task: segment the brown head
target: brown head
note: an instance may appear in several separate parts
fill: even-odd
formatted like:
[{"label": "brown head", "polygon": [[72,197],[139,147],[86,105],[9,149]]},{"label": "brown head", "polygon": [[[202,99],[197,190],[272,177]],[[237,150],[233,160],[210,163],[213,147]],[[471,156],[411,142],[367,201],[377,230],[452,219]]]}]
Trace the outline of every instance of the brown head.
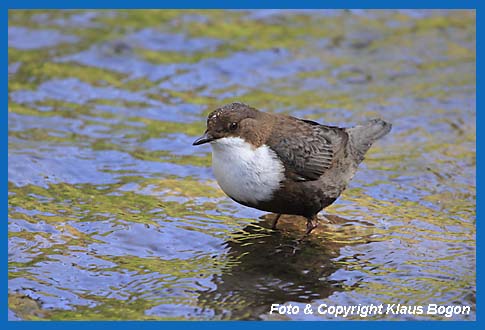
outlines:
[{"label": "brown head", "polygon": [[257,147],[263,144],[271,129],[272,123],[270,115],[242,103],[232,103],[223,106],[215,110],[208,115],[207,124],[207,128],[203,136],[194,141],[193,146],[215,141],[221,138],[228,137],[240,137]]}]

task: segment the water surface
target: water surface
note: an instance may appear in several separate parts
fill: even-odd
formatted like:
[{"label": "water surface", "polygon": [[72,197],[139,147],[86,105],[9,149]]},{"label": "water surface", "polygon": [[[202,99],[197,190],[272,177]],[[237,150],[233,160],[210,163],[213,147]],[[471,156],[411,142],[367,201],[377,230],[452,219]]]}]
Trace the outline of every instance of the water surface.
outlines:
[{"label": "water surface", "polygon": [[[471,305],[471,314],[450,317],[425,315],[376,315],[365,319],[438,319],[475,320],[476,148],[475,13],[471,11],[287,11],[276,10],[236,11],[9,11],[9,171],[9,320],[119,320],[165,320],[274,319],[315,320],[334,319],[327,315],[269,315],[271,304],[318,305],[398,304],[419,305]],[[393,123],[393,131],[371,149],[355,178],[337,202],[322,212],[330,218],[299,246],[294,243],[304,233],[305,219],[283,217],[278,231],[269,230],[271,215],[233,203],[217,186],[210,167],[210,148],[190,145],[203,131],[207,114],[220,105],[238,100],[267,111],[285,113],[334,125],[349,126],[367,118],[379,116]]]}]

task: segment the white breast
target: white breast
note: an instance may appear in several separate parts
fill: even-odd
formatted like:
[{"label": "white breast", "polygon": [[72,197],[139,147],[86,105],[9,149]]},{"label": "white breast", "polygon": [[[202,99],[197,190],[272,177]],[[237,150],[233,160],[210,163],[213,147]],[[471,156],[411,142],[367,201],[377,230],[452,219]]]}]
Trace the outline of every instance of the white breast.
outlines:
[{"label": "white breast", "polygon": [[278,158],[275,152],[265,145],[255,148],[244,140],[238,137],[229,137],[227,138],[221,138],[211,143],[213,156],[212,161],[214,173],[219,185],[226,194],[235,199],[242,202],[252,204],[271,199],[273,192],[279,188],[281,183],[284,178],[284,166]]}]

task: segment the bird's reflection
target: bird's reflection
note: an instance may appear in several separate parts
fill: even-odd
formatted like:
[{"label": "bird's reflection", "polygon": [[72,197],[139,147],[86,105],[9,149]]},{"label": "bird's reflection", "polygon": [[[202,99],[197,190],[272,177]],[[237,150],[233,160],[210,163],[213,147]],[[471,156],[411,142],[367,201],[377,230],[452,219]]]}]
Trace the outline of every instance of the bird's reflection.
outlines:
[{"label": "bird's reflection", "polygon": [[274,231],[270,229],[275,215],[265,215],[259,223],[250,224],[225,243],[228,253],[228,266],[219,274],[214,276],[215,289],[200,292],[199,305],[211,310],[215,318],[228,319],[260,319],[262,315],[267,315],[272,304],[292,302],[310,303],[314,300],[328,297],[335,291],[342,290],[342,282],[329,280],[329,276],[342,266],[334,260],[339,256],[341,247],[351,243],[327,239],[334,234],[335,227],[344,228],[351,221],[335,216],[327,216],[329,223],[322,223],[311,235],[300,241],[305,229],[305,222],[303,218],[284,215],[279,219],[279,230]]}]

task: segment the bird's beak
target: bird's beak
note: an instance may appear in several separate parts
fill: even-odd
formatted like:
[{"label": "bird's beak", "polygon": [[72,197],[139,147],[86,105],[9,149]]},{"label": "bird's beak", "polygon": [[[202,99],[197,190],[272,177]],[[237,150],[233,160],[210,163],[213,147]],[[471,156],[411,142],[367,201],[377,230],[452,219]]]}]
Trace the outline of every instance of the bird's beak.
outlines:
[{"label": "bird's beak", "polygon": [[214,140],[215,140],[215,138],[211,136],[208,132],[207,130],[204,134],[193,142],[193,145],[199,145],[210,142]]}]

